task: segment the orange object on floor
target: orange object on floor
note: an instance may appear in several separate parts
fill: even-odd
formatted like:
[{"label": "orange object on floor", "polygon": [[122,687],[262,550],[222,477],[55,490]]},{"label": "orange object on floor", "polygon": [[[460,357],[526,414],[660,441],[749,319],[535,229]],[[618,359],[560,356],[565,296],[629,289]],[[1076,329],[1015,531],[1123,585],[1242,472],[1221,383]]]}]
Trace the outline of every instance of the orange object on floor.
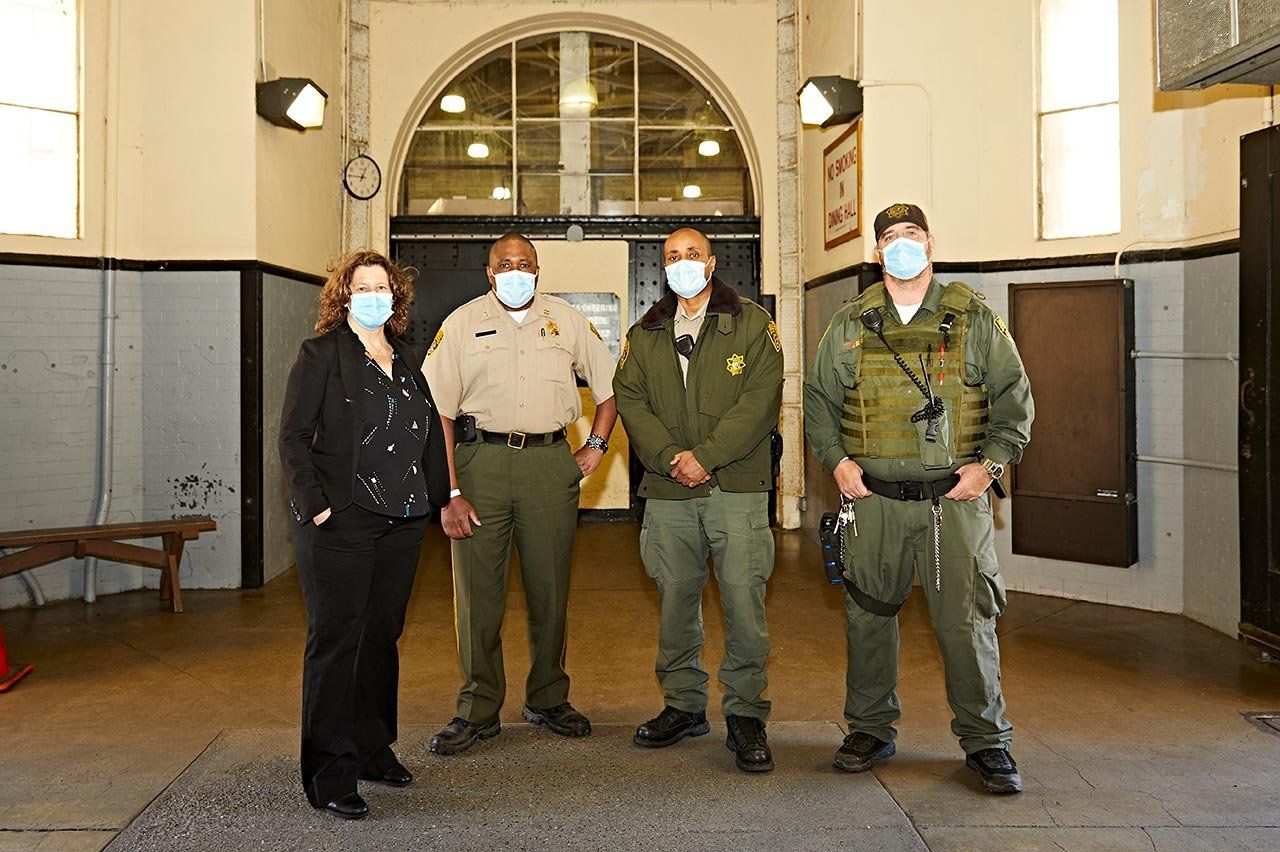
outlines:
[{"label": "orange object on floor", "polygon": [[2,629],[0,632],[0,694],[6,691],[35,669],[33,664],[16,664],[10,665],[5,647]]}]

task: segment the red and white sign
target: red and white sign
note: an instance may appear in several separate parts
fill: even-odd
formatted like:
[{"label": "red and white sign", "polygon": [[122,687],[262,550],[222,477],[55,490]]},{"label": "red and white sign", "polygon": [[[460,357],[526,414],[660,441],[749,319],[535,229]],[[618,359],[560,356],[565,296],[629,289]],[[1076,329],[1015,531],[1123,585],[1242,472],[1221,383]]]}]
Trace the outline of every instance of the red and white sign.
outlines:
[{"label": "red and white sign", "polygon": [[824,247],[827,251],[861,234],[861,117],[824,150],[823,164],[824,176]]}]

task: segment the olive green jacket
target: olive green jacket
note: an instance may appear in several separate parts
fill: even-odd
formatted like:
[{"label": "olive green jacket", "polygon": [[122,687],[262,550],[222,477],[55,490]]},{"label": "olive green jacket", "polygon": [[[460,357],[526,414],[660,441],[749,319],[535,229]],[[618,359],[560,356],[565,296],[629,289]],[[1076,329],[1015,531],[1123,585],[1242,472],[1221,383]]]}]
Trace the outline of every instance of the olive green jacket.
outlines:
[{"label": "olive green jacket", "polygon": [[[777,427],[781,403],[783,360],[776,327],[763,307],[739,297],[733,287],[713,278],[706,316],[688,364],[687,385],[682,379],[673,330],[677,299],[669,291],[629,331],[614,379],[615,399],[631,445],[646,470],[638,494],[646,498],[679,499],[707,496],[713,486],[729,492],[764,492],[773,487],[769,434]],[[709,483],[689,489],[669,477],[672,457],[687,449],[711,475]]]},{"label": "olive green jacket", "polygon": [[[969,385],[985,384],[990,408],[986,438],[981,449],[984,455],[1001,464],[1018,463],[1029,440],[1034,408],[1030,385],[1017,349],[1002,320],[985,303],[981,294],[970,305],[971,316],[964,349],[964,382]],[[856,372],[861,325],[853,306],[856,299],[838,309],[823,337],[804,384],[805,431],[814,454],[830,471],[846,456],[842,445],[840,414],[846,388]],[[947,477],[951,470],[926,469],[920,461],[911,459],[854,458],[867,473],[879,479],[927,481]],[[921,305],[908,325],[936,325],[944,286],[936,278],[931,281]],[[883,316],[885,324],[903,325],[891,298],[887,298]],[[957,458],[953,470],[974,460]]]}]

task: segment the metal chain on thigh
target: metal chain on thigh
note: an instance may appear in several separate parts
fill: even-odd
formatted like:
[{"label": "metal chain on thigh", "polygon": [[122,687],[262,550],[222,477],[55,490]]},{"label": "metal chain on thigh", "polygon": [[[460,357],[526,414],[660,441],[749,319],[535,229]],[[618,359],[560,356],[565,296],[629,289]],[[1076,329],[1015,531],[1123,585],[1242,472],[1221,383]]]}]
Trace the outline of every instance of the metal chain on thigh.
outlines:
[{"label": "metal chain on thigh", "polygon": [[941,558],[940,554],[941,540],[942,512],[940,501],[935,496],[932,501],[933,527],[934,560],[935,574],[935,591],[940,592],[941,588]]}]

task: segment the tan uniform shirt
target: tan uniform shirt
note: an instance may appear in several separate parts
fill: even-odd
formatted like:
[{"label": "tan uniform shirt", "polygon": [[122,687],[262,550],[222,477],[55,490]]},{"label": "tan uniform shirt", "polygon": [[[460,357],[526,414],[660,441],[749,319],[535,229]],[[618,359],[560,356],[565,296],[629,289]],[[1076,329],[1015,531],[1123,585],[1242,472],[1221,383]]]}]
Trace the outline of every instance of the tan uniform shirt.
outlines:
[{"label": "tan uniform shirt", "polygon": [[[690,335],[696,343],[701,328],[704,322],[710,301],[708,298],[692,317],[687,316],[682,305],[678,303],[674,320],[673,335],[676,339],[685,334]],[[678,358],[684,378],[687,385],[688,358],[678,354]]]},{"label": "tan uniform shirt", "polygon": [[566,302],[556,297],[537,293],[522,323],[517,324],[491,291],[463,305],[447,316],[427,354],[423,369],[435,402],[443,416],[454,419],[464,415],[474,415],[478,427],[487,431],[539,433],[557,431],[578,419],[583,412],[574,374],[585,379],[597,404],[613,397],[614,358],[589,321]]}]

